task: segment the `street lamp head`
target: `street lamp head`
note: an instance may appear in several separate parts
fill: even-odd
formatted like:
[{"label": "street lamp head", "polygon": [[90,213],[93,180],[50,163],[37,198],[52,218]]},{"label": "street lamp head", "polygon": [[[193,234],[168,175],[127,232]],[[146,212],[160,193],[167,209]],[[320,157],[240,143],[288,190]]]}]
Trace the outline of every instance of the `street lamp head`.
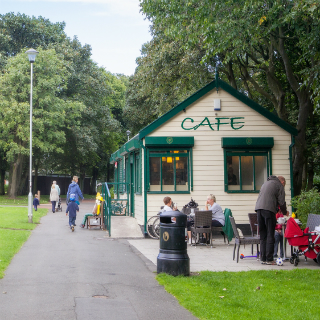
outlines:
[{"label": "street lamp head", "polygon": [[36,62],[35,61],[35,59],[37,55],[39,52],[31,48],[32,49],[26,50],[28,51],[24,52],[28,54],[28,56],[30,63]]},{"label": "street lamp head", "polygon": [[126,132],[128,139],[129,142],[129,137],[131,132],[132,131],[128,130]]}]

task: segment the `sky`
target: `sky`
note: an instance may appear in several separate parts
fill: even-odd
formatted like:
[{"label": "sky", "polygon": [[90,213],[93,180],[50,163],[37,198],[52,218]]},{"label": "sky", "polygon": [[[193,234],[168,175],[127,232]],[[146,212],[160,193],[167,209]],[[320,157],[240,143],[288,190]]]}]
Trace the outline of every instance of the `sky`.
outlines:
[{"label": "sky", "polygon": [[140,55],[140,51],[143,44],[151,40],[151,36],[149,30],[150,23],[140,11],[139,0],[29,0],[0,0],[0,14],[4,14],[10,12],[19,13],[37,17],[41,16],[48,19],[52,22],[60,22],[64,21],[66,24],[65,31],[68,37],[72,38],[76,35],[82,45],[89,44],[92,48],[92,59],[100,66],[113,73],[119,73],[127,75],[132,75],[137,65],[135,61]]}]

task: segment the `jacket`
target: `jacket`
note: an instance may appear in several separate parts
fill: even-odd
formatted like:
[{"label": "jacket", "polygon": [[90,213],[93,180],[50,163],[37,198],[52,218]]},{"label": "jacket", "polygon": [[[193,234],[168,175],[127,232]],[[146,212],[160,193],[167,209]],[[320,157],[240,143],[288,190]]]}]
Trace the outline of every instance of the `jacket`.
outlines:
[{"label": "jacket", "polygon": [[262,185],[256,204],[255,211],[260,210],[267,210],[272,212],[276,214],[278,210],[278,206],[280,206],[281,212],[286,213],[285,191],[283,186],[280,181],[276,176],[269,176],[266,182]]},{"label": "jacket", "polygon": [[69,217],[76,217],[76,212],[79,211],[79,206],[74,202],[76,201],[70,201],[67,206],[66,213],[70,212],[69,213]]},{"label": "jacket", "polygon": [[71,194],[75,194],[75,201],[79,201],[79,196],[82,200],[83,198],[83,196],[80,189],[79,185],[74,181],[71,181],[73,182],[69,185],[67,195],[67,200],[69,200]]},{"label": "jacket", "polygon": [[59,201],[59,195],[57,189],[53,188],[51,188],[50,195],[50,201]]},{"label": "jacket", "polygon": [[232,213],[230,209],[226,208],[224,212],[225,220],[225,224],[222,228],[223,231],[227,237],[227,238],[229,241],[229,243],[232,239],[234,234],[233,231],[231,223],[229,217],[232,216]]}]

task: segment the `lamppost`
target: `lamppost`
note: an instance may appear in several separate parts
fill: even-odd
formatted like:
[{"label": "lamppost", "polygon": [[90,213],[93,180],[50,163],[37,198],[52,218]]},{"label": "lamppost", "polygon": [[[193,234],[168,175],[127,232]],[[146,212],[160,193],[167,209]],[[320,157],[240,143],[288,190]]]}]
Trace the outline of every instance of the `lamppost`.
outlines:
[{"label": "lamppost", "polygon": [[131,132],[130,130],[127,130],[126,133],[128,137],[128,141],[129,141],[129,137]]},{"label": "lamppost", "polygon": [[30,97],[30,153],[29,180],[29,184],[28,205],[28,221],[29,223],[33,223],[33,211],[32,204],[33,200],[32,187],[32,101],[33,81],[33,64],[38,53],[40,53],[33,49],[30,49],[24,52],[28,54],[29,61],[31,65],[31,76]]}]

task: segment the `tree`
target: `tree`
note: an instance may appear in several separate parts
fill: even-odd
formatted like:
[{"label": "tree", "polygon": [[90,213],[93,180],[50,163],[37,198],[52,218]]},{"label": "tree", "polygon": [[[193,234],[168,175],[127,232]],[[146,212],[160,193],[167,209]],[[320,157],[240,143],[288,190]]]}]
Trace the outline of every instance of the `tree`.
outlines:
[{"label": "tree", "polygon": [[186,49],[181,41],[165,34],[164,29],[160,27],[152,28],[153,39],[142,47],[142,56],[137,59],[138,66],[134,74],[130,79],[127,94],[127,102],[124,112],[126,120],[132,131],[137,132],[142,128],[166,112],[213,79],[214,75],[210,71],[207,64],[200,65],[204,52],[201,44],[194,45]]},{"label": "tree", "polygon": [[[77,101],[67,100],[58,97],[59,93],[66,87],[67,83],[68,74],[65,61],[59,58],[54,50],[43,50],[38,47],[39,53],[34,68],[33,109],[33,145],[35,150],[39,150],[43,153],[49,153],[54,151],[60,153],[62,152],[61,144],[65,142],[66,138],[65,133],[63,129],[71,125],[78,126],[79,112],[85,109],[84,105]],[[0,121],[1,135],[1,146],[6,152],[7,159],[10,164],[9,185],[9,196],[14,197],[18,194],[23,174],[24,164],[29,153],[29,121],[30,107],[29,103],[30,83],[30,65],[25,53],[20,53],[8,59],[5,72],[0,78],[0,103],[1,117]]]},{"label": "tree", "polygon": [[165,28],[165,34],[181,40],[186,50],[190,45],[196,45],[203,39],[205,54],[202,61],[204,63],[214,59],[220,63],[222,75],[228,78],[232,85],[250,96],[250,92],[256,92],[272,103],[274,109],[279,117],[294,124],[298,130],[293,158],[293,178],[295,194],[299,194],[303,186],[303,170],[306,160],[306,136],[308,120],[314,110],[314,103],[318,98],[317,84],[319,83],[317,74],[319,67],[319,5],[313,1],[308,0],[298,1],[285,0],[271,1],[232,0],[224,1],[191,0],[184,3],[177,1],[143,0],[141,4],[142,10],[153,23],[155,28]]}]

